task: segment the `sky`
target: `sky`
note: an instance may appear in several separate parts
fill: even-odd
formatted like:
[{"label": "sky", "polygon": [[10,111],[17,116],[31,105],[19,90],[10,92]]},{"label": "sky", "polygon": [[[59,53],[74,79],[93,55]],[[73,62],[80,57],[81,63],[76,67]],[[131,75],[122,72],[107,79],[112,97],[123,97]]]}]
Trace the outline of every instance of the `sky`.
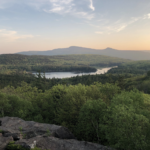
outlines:
[{"label": "sky", "polygon": [[104,49],[108,47],[121,50],[150,50],[150,0],[0,0],[0,54],[9,53],[14,53],[24,51],[38,51],[51,50],[57,48],[64,48],[72,46],[78,46],[97,49]]}]

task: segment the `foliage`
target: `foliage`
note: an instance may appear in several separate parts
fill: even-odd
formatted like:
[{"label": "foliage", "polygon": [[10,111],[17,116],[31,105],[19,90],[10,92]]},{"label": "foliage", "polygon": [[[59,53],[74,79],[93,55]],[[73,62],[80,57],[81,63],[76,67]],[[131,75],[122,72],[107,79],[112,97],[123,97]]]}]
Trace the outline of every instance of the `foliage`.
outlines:
[{"label": "foliage", "polygon": [[11,142],[9,142],[6,148],[6,150],[27,150],[27,149],[19,145],[15,144],[15,142],[13,141]]},{"label": "foliage", "polygon": [[123,91],[123,92],[114,96],[110,104],[109,105],[102,100],[101,99],[97,100],[90,100],[85,103],[81,109],[80,112],[79,120],[78,125],[78,132],[80,139],[84,138],[82,139],[89,141],[103,143],[104,145],[108,145],[112,147],[116,148],[120,150],[128,149],[137,150],[141,149],[142,150],[148,150],[150,146],[148,140],[149,142],[149,132],[148,134],[150,127],[149,118],[146,116],[150,116],[150,112],[143,110],[144,103],[144,99],[142,95],[139,91],[135,90],[134,91],[128,92]]},{"label": "foliage", "polygon": [[5,112],[9,110],[10,106],[8,102],[8,99],[6,94],[2,93],[0,93],[0,112],[1,112],[0,116],[4,117],[5,116]]},{"label": "foliage", "polygon": [[[150,146],[149,142],[150,138],[150,95],[142,92],[149,93],[149,76],[145,75],[137,76],[126,74],[119,75],[115,74],[95,75],[79,76],[68,79],[46,79],[39,74],[38,78],[28,76],[25,80],[28,78],[29,83],[17,81],[17,75],[9,75],[10,79],[2,75],[0,77],[1,81],[5,81],[0,90],[0,116],[8,116],[19,117],[26,120],[33,120],[39,122],[61,125],[66,127],[80,140],[94,142],[113,147],[119,150],[149,150]],[[11,85],[11,80],[16,79],[12,85],[17,85],[15,86],[4,86],[7,85]],[[50,135],[49,130],[46,135]],[[137,87],[140,91],[134,88]],[[24,81],[22,77],[19,78]]]},{"label": "foliage", "polygon": [[127,62],[129,62],[129,60],[118,58],[106,56],[96,55],[74,55],[46,56],[30,56],[15,54],[3,54],[5,55],[0,55],[0,74],[6,74],[8,75],[16,73],[18,74],[22,74],[25,76],[29,76],[29,75],[26,71],[30,72],[34,71],[35,72],[39,71],[39,70],[43,72],[55,72],[53,71],[61,72],[65,71],[81,72],[96,72],[96,68],[99,67],[117,66],[118,65]]},{"label": "foliage", "polygon": [[150,76],[150,71],[148,71],[147,74],[147,76]]},{"label": "foliage", "polygon": [[149,120],[144,116],[140,114],[137,114],[134,109],[128,106],[122,104],[122,105],[112,107],[110,110],[111,115],[109,117],[107,128],[105,126],[106,136],[107,140],[108,138],[109,145],[119,149],[130,149],[137,150],[139,149],[144,150],[148,149],[149,145],[147,139],[147,133],[149,125]]},{"label": "foliage", "polygon": [[148,70],[149,72],[150,65],[150,61],[149,60],[145,60],[141,61],[134,61],[118,65],[118,68],[114,68],[107,72],[114,74],[127,74],[140,75],[147,74],[147,71],[148,73],[149,74]]},{"label": "foliage", "polygon": [[107,121],[107,126],[105,126],[106,135],[107,141],[108,139],[109,144],[116,148],[125,149],[141,149],[145,150],[149,148],[147,133],[149,129],[149,119],[144,114],[146,113],[142,113],[141,109],[144,104],[144,100],[142,95],[143,94],[137,91],[132,91],[130,92],[123,92],[120,94],[115,96],[112,100],[112,102],[108,110],[109,114]]},{"label": "foliage", "polygon": [[[14,143],[16,142],[13,141],[11,142],[9,142],[6,148],[6,150],[30,150],[26,148],[25,148],[20,145]],[[33,150],[42,150],[40,148],[36,147],[34,148],[31,149]]]},{"label": "foliage", "polygon": [[77,130],[78,132],[78,138],[79,136],[81,140],[83,139],[87,141],[97,142],[100,143],[104,143],[105,141],[105,134],[103,129],[105,125],[105,115],[107,115],[107,106],[105,102],[104,102],[100,99],[96,100],[88,100],[83,106],[80,111],[79,117]]},{"label": "foliage", "polygon": [[3,130],[0,130],[0,133],[3,133]]},{"label": "foliage", "polygon": [[[0,55],[0,65],[4,65],[6,67],[7,65],[7,70],[11,65],[12,67],[16,65],[18,66],[22,66],[22,70],[25,66],[27,71],[31,70],[33,66],[53,66],[57,67],[55,66],[98,66],[102,67],[107,66],[115,66],[121,63],[128,62],[130,62],[130,60],[123,59],[119,58],[106,56],[98,55],[92,55],[88,54],[82,55],[67,55],[49,56],[31,56],[16,54],[2,54],[4,55]],[[2,68],[4,67],[2,66],[1,66]],[[28,65],[28,69],[27,67]],[[50,65],[47,65],[48,64]]]},{"label": "foliage", "polygon": [[50,129],[49,131],[47,128],[47,132],[46,135],[49,136],[51,135]]},{"label": "foliage", "polygon": [[[66,127],[80,140],[94,142],[113,147],[118,150],[150,150],[150,94],[150,73],[149,69],[150,65],[150,61],[132,61],[110,57],[97,55],[74,55],[52,56],[36,56],[14,55],[0,55],[0,117],[6,116],[19,117],[26,120],[31,120],[43,123],[47,123],[61,125]],[[117,66],[119,67],[111,69],[107,74],[99,75],[93,75],[79,76],[63,79],[47,79],[37,70],[46,71],[79,71],[84,72],[95,71],[95,68],[110,66]],[[12,142],[7,145],[7,150],[24,150],[20,147]],[[25,71],[34,71],[38,71],[37,77]],[[47,130],[47,136],[51,134],[49,130]],[[22,134],[22,130],[20,127],[20,131]],[[38,150],[40,149],[36,148],[34,149]]]}]

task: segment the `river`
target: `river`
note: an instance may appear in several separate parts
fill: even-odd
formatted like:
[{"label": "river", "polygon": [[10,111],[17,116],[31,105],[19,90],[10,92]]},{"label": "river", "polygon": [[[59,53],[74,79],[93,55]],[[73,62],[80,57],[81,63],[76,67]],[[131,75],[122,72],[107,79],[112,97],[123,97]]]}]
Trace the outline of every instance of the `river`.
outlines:
[{"label": "river", "polygon": [[[78,76],[87,75],[91,74],[89,75],[103,74],[108,72],[108,70],[112,69],[110,68],[115,68],[113,67],[106,67],[108,68],[97,69],[97,71],[96,72],[86,73],[82,73],[68,72],[46,72],[45,75],[46,78],[51,78],[49,79],[54,78],[68,78]],[[38,73],[33,73],[35,75]]]}]

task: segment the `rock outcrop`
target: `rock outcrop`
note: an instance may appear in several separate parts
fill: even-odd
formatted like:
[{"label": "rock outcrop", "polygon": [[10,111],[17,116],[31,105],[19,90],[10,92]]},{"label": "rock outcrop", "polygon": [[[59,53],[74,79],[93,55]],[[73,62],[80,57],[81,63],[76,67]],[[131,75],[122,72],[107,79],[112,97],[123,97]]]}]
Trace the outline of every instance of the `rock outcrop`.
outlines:
[{"label": "rock outcrop", "polygon": [[12,137],[3,137],[1,133],[0,135],[0,150],[5,150],[6,145],[10,142],[14,140],[13,139]]},{"label": "rock outcrop", "polygon": [[109,148],[101,145],[83,141],[79,141],[75,139],[74,135],[66,128],[61,126],[53,125],[49,124],[39,123],[32,121],[25,121],[19,118],[15,117],[2,117],[4,118],[0,118],[0,131],[3,133],[0,133],[0,150],[4,150],[7,145],[10,141],[15,141],[15,143],[20,145],[28,149],[32,149],[36,146],[42,149],[43,150],[91,150],[112,150]]},{"label": "rock outcrop", "polygon": [[[12,136],[18,134],[18,137],[20,133],[26,137],[27,139],[38,136],[39,135],[50,134],[55,137],[63,139],[75,139],[74,135],[66,128],[61,126],[54,125],[42,123],[38,123],[33,121],[25,121],[19,118],[15,117],[3,117],[5,118],[0,118],[1,122],[0,130],[3,130],[4,132],[4,136],[7,136],[8,138],[8,135]],[[18,138],[20,138],[19,136]]]},{"label": "rock outcrop", "polygon": [[24,139],[16,142],[16,144],[18,144],[26,147],[30,146],[30,147],[36,143],[36,146],[42,149],[43,150],[73,150],[113,150],[109,148],[101,145],[99,144],[89,143],[91,142],[80,141],[73,139],[61,139],[53,137],[47,137],[37,136],[37,137],[26,140]]}]

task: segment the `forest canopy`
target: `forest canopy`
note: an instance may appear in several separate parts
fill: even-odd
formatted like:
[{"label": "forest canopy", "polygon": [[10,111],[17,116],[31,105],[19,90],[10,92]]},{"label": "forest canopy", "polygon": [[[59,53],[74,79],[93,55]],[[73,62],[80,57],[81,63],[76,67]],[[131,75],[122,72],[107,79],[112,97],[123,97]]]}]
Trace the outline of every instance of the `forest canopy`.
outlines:
[{"label": "forest canopy", "polygon": [[0,72],[16,70],[21,71],[25,71],[23,70],[30,71],[39,71],[39,70],[43,72],[58,71],[71,71],[90,72],[94,72],[96,71],[96,67],[105,67],[116,66],[123,63],[128,62],[130,62],[130,60],[106,56],[98,55],[88,55],[90,54],[82,55],[70,55],[50,56],[30,56],[15,54],[7,54],[3,55],[0,55]]},{"label": "forest canopy", "polygon": [[136,89],[128,91],[123,91],[115,84],[105,83],[107,84],[96,83],[86,86],[81,84],[75,85],[58,85],[54,86],[50,89],[43,92],[35,87],[31,87],[28,83],[22,82],[21,86],[16,88],[12,87],[6,87],[0,90],[0,117],[7,116],[19,117],[26,120],[32,120],[43,123],[47,123],[61,125],[66,127],[73,132],[74,135],[80,140],[90,141],[113,147],[119,150],[129,149],[136,150],[148,150],[150,147],[149,141],[150,137],[149,131],[150,127],[150,108],[149,110],[150,102],[150,96],[144,94]]}]

